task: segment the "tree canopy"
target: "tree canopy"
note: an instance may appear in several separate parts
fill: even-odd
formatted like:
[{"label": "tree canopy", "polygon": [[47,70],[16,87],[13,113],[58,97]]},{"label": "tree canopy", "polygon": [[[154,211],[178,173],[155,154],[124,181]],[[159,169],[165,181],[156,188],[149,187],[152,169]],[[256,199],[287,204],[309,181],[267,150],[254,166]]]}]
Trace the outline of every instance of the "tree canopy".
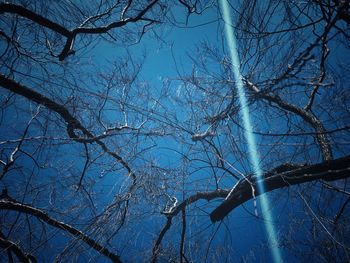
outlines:
[{"label": "tree canopy", "polygon": [[[350,2],[341,0],[291,1],[226,0],[233,21],[225,21],[219,1],[201,0],[41,1],[19,0],[0,2],[0,261],[23,262],[271,262],[271,246],[278,246],[284,262],[344,262],[350,260],[350,190],[347,182],[350,175],[350,67]],[[241,118],[241,106],[224,29],[225,24],[234,29],[240,63],[239,67],[252,125],[251,135],[256,139],[263,175],[257,176],[249,156],[250,149],[245,136],[247,130]],[[268,198],[279,244],[271,244],[263,226],[266,219],[261,210],[261,195]],[[262,190],[258,186],[261,182],[266,186]]]}]

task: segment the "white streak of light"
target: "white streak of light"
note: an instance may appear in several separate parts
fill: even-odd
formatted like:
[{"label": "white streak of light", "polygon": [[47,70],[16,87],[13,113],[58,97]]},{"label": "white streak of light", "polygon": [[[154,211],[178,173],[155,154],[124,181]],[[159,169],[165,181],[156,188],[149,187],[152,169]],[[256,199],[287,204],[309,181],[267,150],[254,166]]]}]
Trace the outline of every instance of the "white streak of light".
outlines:
[{"label": "white streak of light", "polygon": [[[254,173],[257,177],[258,182],[257,187],[260,193],[264,193],[265,191],[265,187],[261,179],[262,175],[262,171],[259,164],[260,160],[259,154],[257,150],[255,139],[252,129],[247,101],[243,87],[242,77],[240,71],[240,63],[234,33],[231,24],[231,19],[229,7],[226,0],[220,0],[225,26],[225,32],[227,44],[229,48],[232,65],[232,71],[234,75],[240,104],[240,112],[245,130],[245,136],[248,146],[250,160],[253,166]],[[261,194],[260,199],[261,207],[266,231],[269,239],[271,252],[275,263],[283,262],[282,259],[277,237],[272,219],[273,219],[269,204],[268,198],[265,194]]]}]

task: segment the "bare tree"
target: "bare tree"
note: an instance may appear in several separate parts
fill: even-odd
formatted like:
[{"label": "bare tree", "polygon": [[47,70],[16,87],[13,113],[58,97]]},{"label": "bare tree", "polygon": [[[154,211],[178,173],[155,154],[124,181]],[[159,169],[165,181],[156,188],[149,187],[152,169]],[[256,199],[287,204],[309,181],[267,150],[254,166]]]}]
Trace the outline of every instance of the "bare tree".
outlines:
[{"label": "bare tree", "polygon": [[[269,246],[264,239],[250,240],[246,253],[239,251],[238,225],[244,215],[245,224],[257,232],[263,220],[259,210],[260,195],[267,194],[273,204],[280,245],[294,260],[349,261],[349,187],[346,179],[350,176],[349,119],[349,71],[346,59],[349,55],[349,1],[309,1],[303,2],[277,1],[230,1],[234,29],[237,35],[244,87],[247,95],[264,173],[262,179],[256,176],[249,161],[236,89],[226,46],[221,11],[216,1],[90,1],[88,5],[78,1],[15,1],[0,3],[0,85],[1,89],[0,182],[0,234],[1,260],[30,262],[53,261],[95,261],[108,259],[114,262],[220,262],[241,260],[245,262],[268,261],[265,256]],[[167,44],[166,30],[190,26],[192,17],[204,17],[208,14],[217,16],[218,38],[214,41],[203,42],[188,53],[192,65],[181,68],[181,61],[173,54],[173,63],[178,75],[164,76],[161,88],[145,79],[147,56],[133,54],[134,47],[150,40]],[[114,46],[117,54],[102,66],[92,54],[106,45]],[[255,187],[261,180],[266,185],[264,194]]]}]

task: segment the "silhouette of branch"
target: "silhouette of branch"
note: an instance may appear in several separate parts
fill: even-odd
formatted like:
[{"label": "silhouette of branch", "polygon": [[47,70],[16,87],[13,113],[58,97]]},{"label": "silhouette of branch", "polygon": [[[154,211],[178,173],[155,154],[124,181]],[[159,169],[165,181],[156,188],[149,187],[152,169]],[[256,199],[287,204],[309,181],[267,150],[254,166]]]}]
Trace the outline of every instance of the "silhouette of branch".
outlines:
[{"label": "silhouette of branch", "polygon": [[14,253],[20,262],[26,263],[37,262],[33,256],[25,253],[22,250],[18,245],[11,241],[2,237],[0,237],[0,247],[4,249],[6,251],[10,251]]},{"label": "silhouette of branch", "polygon": [[[253,184],[264,183],[265,192],[261,192],[257,188],[255,194],[256,196],[278,189],[289,186],[318,180],[333,181],[350,177],[350,155],[341,158],[312,165],[309,165],[289,171],[278,173],[266,173],[260,181],[255,177],[250,178],[250,180]],[[210,215],[211,221],[216,222],[224,219],[231,211],[245,202],[253,198],[251,191],[251,185],[245,180],[240,180],[235,186],[229,198],[217,207]]]},{"label": "silhouette of branch", "polygon": [[172,218],[185,209],[186,206],[200,200],[205,200],[209,201],[216,198],[225,198],[228,194],[229,192],[225,190],[220,189],[210,192],[199,192],[189,197],[183,201],[177,206],[169,213],[166,214],[167,218],[167,219],[166,223],[158,236],[158,237],[153,247],[152,254],[152,262],[156,262],[158,254],[159,254],[159,248],[162,241],[166,233],[170,228],[172,224]]},{"label": "silhouette of branch", "polygon": [[[36,91],[25,86],[13,80],[6,77],[0,73],[0,86],[6,89],[24,97],[39,104],[44,106],[53,111],[59,114],[64,120],[67,124],[67,132],[70,138],[78,142],[84,143],[86,142],[91,143],[95,142],[102,148],[104,152],[116,159],[122,165],[126,168],[130,176],[135,180],[135,176],[130,167],[123,159],[123,158],[116,153],[112,151],[101,141],[99,136],[95,137],[89,130],[84,127],[82,123],[71,114],[64,106],[41,94]],[[83,133],[86,138],[80,138],[75,132],[75,130],[79,130]]]},{"label": "silhouette of branch", "polygon": [[[74,53],[73,48],[75,38],[79,34],[102,34],[107,33],[111,30],[117,28],[123,27],[129,23],[141,21],[156,22],[155,20],[146,18],[144,16],[159,0],[153,0],[146,6],[134,17],[124,18],[122,17],[121,20],[113,22],[107,25],[98,27],[78,27],[72,30],[69,30],[55,22],[28,9],[20,5],[7,3],[0,3],[0,13],[9,13],[16,14],[20,16],[28,19],[44,27],[48,28],[57,33],[67,38],[66,42],[62,51],[58,56],[59,60],[62,61],[70,55]],[[123,14],[124,17],[125,10]]]},{"label": "silhouette of branch", "polygon": [[[52,218],[46,213],[39,209],[26,204],[22,204],[14,200],[1,199],[0,202],[0,209],[4,209],[8,210],[17,211],[23,213],[29,214],[43,221],[52,226],[63,230],[70,233],[70,234],[86,243],[89,246],[103,255],[107,257],[113,261],[111,262],[117,262],[115,263],[121,262],[119,256],[111,252],[106,248],[85,234],[81,231],[65,223]],[[0,239],[0,244],[2,241]]]}]

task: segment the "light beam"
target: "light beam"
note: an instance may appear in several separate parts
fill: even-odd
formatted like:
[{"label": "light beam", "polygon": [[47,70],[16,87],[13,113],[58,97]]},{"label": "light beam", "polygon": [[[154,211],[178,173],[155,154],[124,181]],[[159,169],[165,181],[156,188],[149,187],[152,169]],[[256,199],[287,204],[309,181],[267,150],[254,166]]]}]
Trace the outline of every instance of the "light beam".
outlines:
[{"label": "light beam", "polygon": [[[231,69],[234,75],[238,95],[240,104],[240,113],[243,123],[245,131],[245,137],[248,145],[249,153],[249,157],[252,164],[254,173],[258,179],[257,187],[260,193],[265,193],[265,187],[263,181],[259,180],[263,174],[259,164],[260,160],[259,154],[257,150],[255,139],[252,129],[249,112],[249,109],[243,86],[242,76],[240,72],[240,63],[234,34],[232,26],[231,27],[232,22],[228,5],[227,0],[220,0],[221,8],[224,20],[226,41],[229,48],[231,63]],[[270,243],[270,249],[275,263],[283,262],[274,226],[272,222],[273,217],[269,205],[268,196],[265,194],[260,195],[260,200],[262,212],[262,216],[264,220],[265,229]]]}]

